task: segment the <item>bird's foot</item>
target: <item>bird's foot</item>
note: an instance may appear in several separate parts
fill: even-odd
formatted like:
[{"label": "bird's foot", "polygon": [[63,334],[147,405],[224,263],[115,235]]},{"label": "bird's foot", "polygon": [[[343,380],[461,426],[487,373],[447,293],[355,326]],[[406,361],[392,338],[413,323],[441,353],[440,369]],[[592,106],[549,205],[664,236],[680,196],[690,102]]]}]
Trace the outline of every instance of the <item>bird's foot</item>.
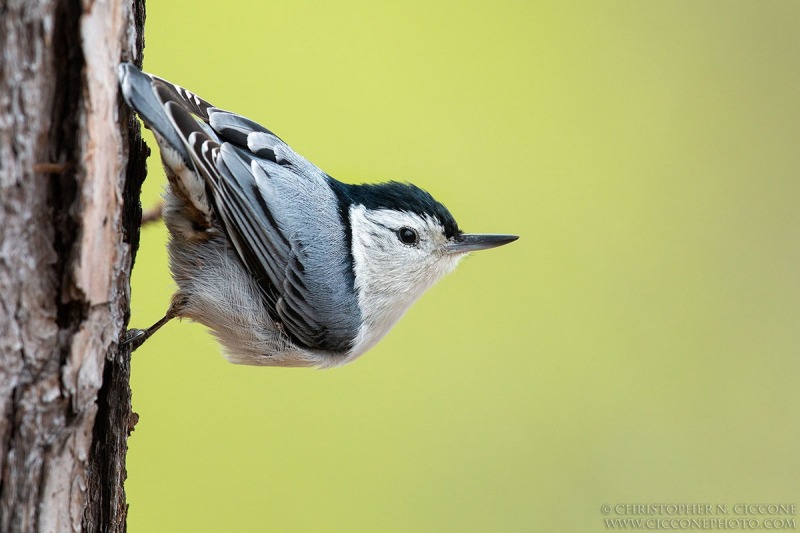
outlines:
[{"label": "bird's foot", "polygon": [[126,330],[121,346],[130,347],[131,352],[135,351],[138,348],[149,338],[148,330],[134,328]]}]

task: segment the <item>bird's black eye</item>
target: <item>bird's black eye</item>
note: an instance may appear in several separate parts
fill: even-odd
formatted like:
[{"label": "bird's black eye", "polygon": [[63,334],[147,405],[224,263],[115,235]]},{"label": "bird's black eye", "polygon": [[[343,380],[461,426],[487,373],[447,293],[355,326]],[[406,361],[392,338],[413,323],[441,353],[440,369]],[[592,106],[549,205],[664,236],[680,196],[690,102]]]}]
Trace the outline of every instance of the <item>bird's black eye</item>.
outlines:
[{"label": "bird's black eye", "polygon": [[419,237],[417,233],[414,229],[407,227],[401,227],[397,232],[398,237],[400,241],[404,244],[409,245],[416,245],[419,241]]}]

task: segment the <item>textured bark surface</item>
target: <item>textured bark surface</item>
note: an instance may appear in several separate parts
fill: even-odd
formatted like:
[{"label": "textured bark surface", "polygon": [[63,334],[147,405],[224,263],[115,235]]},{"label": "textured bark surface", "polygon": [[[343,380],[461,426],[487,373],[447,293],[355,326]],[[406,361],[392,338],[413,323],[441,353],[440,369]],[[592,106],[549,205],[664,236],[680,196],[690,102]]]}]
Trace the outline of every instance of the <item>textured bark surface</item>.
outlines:
[{"label": "textured bark surface", "polygon": [[126,439],[136,420],[130,409],[129,356],[116,345],[126,326],[129,309],[129,275],[138,239],[139,208],[138,200],[147,149],[142,143],[136,123],[117,97],[116,66],[122,58],[141,62],[143,5],[139,0],[1,0],[0,5],[0,531],[125,531],[126,506],[124,492]]}]

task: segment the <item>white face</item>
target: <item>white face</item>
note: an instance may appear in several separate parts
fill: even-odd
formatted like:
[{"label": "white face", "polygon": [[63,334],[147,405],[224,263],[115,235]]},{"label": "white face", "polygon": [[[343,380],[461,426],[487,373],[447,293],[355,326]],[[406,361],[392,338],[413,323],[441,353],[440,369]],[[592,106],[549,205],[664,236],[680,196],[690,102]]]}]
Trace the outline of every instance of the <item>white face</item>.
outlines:
[{"label": "white face", "polygon": [[353,350],[354,356],[370,348],[390,329],[415,300],[444,276],[453,270],[466,254],[445,252],[445,246],[448,242],[441,224],[433,217],[385,209],[368,211],[364,206],[357,205],[350,208],[353,241],[352,245],[356,287],[365,324]]}]

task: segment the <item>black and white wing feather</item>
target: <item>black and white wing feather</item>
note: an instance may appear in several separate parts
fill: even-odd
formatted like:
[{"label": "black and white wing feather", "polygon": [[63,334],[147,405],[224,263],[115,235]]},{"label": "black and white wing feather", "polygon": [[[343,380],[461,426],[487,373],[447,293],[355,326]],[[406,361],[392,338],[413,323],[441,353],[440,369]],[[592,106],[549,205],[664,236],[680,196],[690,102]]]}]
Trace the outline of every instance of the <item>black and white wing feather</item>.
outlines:
[{"label": "black and white wing feather", "polygon": [[214,209],[237,254],[260,288],[271,315],[293,341],[307,348],[346,353],[351,348],[360,324],[360,314],[353,287],[353,276],[338,201],[329,184],[331,178],[295,152],[272,132],[247,118],[215,107],[182,88],[143,73],[130,63],[120,66],[120,79],[126,101],[139,112],[146,124],[157,132],[159,141],[178,153],[184,164],[202,177],[210,194]]}]

